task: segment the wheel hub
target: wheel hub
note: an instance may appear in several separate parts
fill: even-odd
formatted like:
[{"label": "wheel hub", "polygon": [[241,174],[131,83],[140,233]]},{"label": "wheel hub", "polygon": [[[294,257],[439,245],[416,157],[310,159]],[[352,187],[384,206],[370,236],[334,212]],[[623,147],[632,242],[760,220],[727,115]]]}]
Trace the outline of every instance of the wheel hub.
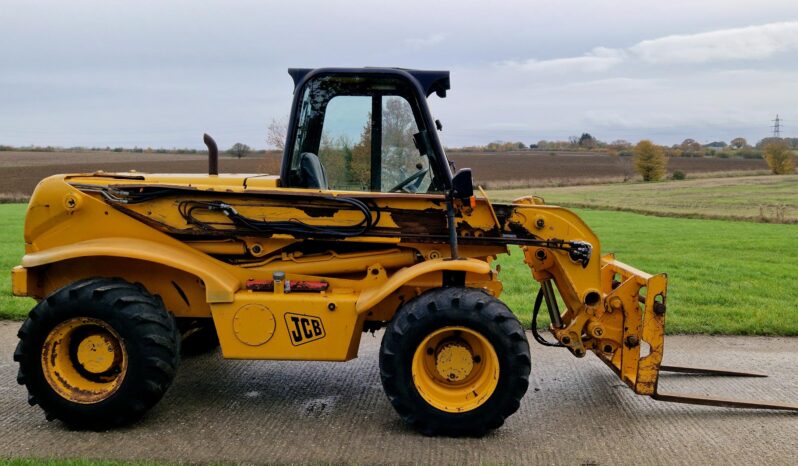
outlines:
[{"label": "wheel hub", "polygon": [[417,346],[412,363],[412,373],[414,385],[420,396],[432,406],[443,411],[456,413],[473,410],[483,405],[491,396],[498,386],[499,370],[498,356],[493,346],[482,334],[471,328],[460,326],[451,326],[441,328],[431,333]]},{"label": "wheel hub", "polygon": [[458,382],[466,379],[471,373],[474,367],[474,357],[470,348],[467,343],[461,340],[454,340],[441,344],[437,352],[436,361],[436,368],[439,375],[443,378],[453,382]]},{"label": "wheel hub", "polygon": [[80,341],[77,350],[77,360],[83,369],[94,374],[100,374],[106,372],[112,368],[118,357],[119,348],[112,336],[105,334],[91,334]]}]

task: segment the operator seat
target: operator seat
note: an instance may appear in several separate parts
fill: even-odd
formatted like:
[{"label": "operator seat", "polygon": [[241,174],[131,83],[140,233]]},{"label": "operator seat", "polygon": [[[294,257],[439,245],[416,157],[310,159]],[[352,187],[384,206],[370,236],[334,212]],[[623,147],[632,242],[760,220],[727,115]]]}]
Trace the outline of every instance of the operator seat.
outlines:
[{"label": "operator seat", "polygon": [[326,190],[328,189],[328,184],[325,170],[318,156],[309,152],[303,152],[300,156],[300,160],[299,165],[300,171],[301,187],[310,188],[316,188]]}]

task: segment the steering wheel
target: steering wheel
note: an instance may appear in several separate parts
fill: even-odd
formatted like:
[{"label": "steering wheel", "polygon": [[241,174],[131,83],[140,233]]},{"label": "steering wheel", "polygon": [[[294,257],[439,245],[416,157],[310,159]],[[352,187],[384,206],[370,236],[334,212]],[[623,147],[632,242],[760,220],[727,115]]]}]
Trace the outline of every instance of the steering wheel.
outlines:
[{"label": "steering wheel", "polygon": [[425,175],[426,175],[429,169],[422,169],[411,175],[389,190],[389,192],[400,192],[398,191],[412,192],[404,189],[413,182],[418,181]]}]

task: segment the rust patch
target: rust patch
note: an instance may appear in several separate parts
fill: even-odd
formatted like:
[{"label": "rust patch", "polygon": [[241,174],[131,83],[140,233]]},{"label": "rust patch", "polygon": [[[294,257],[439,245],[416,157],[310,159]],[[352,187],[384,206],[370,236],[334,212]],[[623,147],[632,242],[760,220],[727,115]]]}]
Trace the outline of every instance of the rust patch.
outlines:
[{"label": "rust patch", "polygon": [[336,207],[308,206],[296,205],[284,207],[291,207],[296,208],[300,210],[310,218],[320,218],[324,217],[331,218],[341,209]]},{"label": "rust patch", "polygon": [[71,391],[73,399],[69,401],[87,402],[96,401],[97,396],[103,393],[82,389],[74,386],[69,383],[59,372],[54,370],[53,373],[56,378],[62,383],[64,387]]},{"label": "rust patch", "polygon": [[448,227],[446,217],[443,211],[435,209],[429,209],[422,211],[389,209],[392,220],[399,226],[401,233],[417,234],[448,235]]},{"label": "rust patch", "polygon": [[59,344],[60,346],[61,340],[56,341],[58,342],[53,343],[52,347],[50,349],[50,362],[53,367],[55,367],[56,363],[57,355],[57,348]]}]

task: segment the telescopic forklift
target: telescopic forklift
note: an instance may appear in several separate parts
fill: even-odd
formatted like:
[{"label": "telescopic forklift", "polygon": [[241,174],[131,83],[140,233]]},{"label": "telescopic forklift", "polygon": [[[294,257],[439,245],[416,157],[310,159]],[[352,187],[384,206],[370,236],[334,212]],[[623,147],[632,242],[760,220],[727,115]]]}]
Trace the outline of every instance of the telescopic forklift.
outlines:
[{"label": "telescopic forklift", "polygon": [[[76,427],[102,429],[127,423],[141,416],[165,394],[177,371],[182,347],[220,346],[225,359],[348,361],[357,356],[361,334],[384,328],[379,356],[380,376],[389,401],[403,420],[425,434],[480,435],[499,426],[516,411],[528,387],[531,359],[526,331],[501,299],[501,276],[491,263],[511,245],[518,246],[540,290],[528,300],[533,307],[532,338],[581,358],[592,352],[637,393],[666,401],[738,407],[798,410],[798,406],[664,393],[656,385],[661,371],[739,375],[757,375],[662,365],[668,277],[639,271],[603,251],[598,238],[576,213],[528,195],[509,203],[491,203],[481,188],[475,193],[470,169],[453,170],[439,139],[440,123],[432,118],[427,100],[433,94],[444,98],[450,87],[449,72],[389,68],[289,69],[294,82],[294,96],[280,174],[218,174],[218,150],[212,138],[204,136],[209,149],[209,174],[82,173],[51,176],[41,181],[30,199],[24,229],[25,255],[12,274],[13,294],[39,300],[20,329],[14,360],[19,363],[18,382],[27,386],[30,404],[40,406],[48,417]],[[551,323],[548,338],[540,334],[535,321],[544,304]]]}]

